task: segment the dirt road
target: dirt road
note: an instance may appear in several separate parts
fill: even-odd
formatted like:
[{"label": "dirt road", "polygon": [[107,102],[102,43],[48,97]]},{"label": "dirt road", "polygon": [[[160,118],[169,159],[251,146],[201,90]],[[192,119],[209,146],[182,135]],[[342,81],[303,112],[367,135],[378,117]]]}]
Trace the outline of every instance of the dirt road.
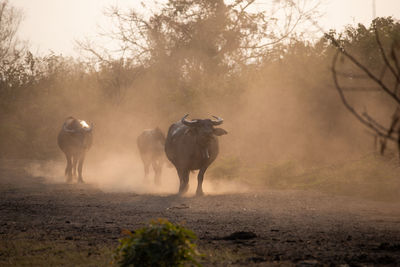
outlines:
[{"label": "dirt road", "polygon": [[[117,245],[123,229],[132,230],[145,225],[152,219],[165,218],[176,223],[183,223],[197,234],[199,250],[206,255],[203,261],[205,266],[282,265],[327,265],[331,264],[366,265],[400,265],[400,203],[373,202],[354,198],[328,195],[316,192],[304,191],[279,191],[255,189],[242,193],[209,194],[203,197],[180,197],[173,194],[141,194],[130,192],[108,192],[90,184],[81,185],[58,182],[49,183],[44,177],[36,177],[25,169],[27,162],[19,161],[2,161],[0,168],[0,265],[39,265],[50,262],[50,265],[73,265],[98,266],[100,261],[108,266],[112,251]],[[255,237],[249,234],[242,237],[228,236],[239,231],[254,233]]]}]

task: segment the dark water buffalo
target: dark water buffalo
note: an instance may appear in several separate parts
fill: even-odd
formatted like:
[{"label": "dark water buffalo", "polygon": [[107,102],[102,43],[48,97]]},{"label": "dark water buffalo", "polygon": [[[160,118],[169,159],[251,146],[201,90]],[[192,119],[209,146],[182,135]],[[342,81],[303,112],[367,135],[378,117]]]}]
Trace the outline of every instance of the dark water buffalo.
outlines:
[{"label": "dark water buffalo", "polygon": [[198,177],[198,184],[196,192],[197,195],[203,195],[202,185],[204,174],[208,167],[217,157],[219,150],[217,137],[228,133],[223,128],[215,128],[213,127],[223,123],[222,119],[214,116],[215,120],[206,119],[186,120],[187,114],[178,122],[171,125],[169,129],[165,145],[165,151],[168,158],[176,168],[180,181],[179,193],[181,194],[185,193],[188,189],[189,172],[192,170],[199,170]]},{"label": "dark water buffalo", "polygon": [[151,164],[155,174],[154,180],[156,184],[160,184],[160,179],[162,168],[163,163],[165,159],[164,153],[165,137],[164,133],[158,128],[145,130],[138,136],[137,140],[137,144],[144,167],[145,177],[146,180],[149,173],[149,168]]},{"label": "dark water buffalo", "polygon": [[73,176],[76,176],[76,166],[78,162],[78,182],[83,182],[82,173],[82,168],[86,153],[90,148],[92,144],[92,128],[94,127],[88,125],[85,121],[76,119],[72,117],[68,117],[65,121],[60,132],[58,136],[58,144],[60,148],[64,153],[67,161],[67,165],[65,170],[65,174],[67,177],[67,182],[71,182]]}]

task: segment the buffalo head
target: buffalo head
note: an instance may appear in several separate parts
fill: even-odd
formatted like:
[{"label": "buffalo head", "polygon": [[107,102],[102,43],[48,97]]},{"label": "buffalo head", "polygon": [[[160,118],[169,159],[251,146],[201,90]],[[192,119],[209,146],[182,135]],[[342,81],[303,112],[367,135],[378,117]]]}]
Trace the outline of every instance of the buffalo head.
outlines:
[{"label": "buffalo head", "polygon": [[86,121],[73,118],[74,117],[68,117],[64,123],[63,125],[63,129],[62,130],[68,133],[90,132],[93,130],[93,126],[92,124],[89,126]]},{"label": "buffalo head", "polygon": [[215,120],[207,119],[197,119],[189,121],[185,118],[187,118],[189,114],[186,114],[181,120],[182,124],[183,124],[189,127],[187,131],[187,133],[189,133],[197,137],[198,141],[201,143],[206,144],[209,140],[213,138],[213,135],[218,136],[224,135],[227,134],[227,133],[228,132],[221,128],[214,128],[214,126],[217,126],[222,124],[223,123],[223,119],[216,116],[212,116],[216,119]]}]

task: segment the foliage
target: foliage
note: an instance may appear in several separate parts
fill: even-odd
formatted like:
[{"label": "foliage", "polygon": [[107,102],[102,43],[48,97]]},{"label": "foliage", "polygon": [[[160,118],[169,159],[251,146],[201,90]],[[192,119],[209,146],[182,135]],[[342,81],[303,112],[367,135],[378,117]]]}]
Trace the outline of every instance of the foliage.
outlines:
[{"label": "foliage", "polygon": [[223,157],[219,159],[214,163],[213,164],[208,171],[209,175],[217,179],[227,179],[231,180],[237,178],[240,174],[241,167],[242,164],[241,159],[235,156],[226,156],[228,157]]},{"label": "foliage", "polygon": [[[327,40],[336,40],[342,49],[346,50],[350,54],[358,59],[361,64],[368,68],[374,73],[380,75],[383,68],[387,67],[383,57],[381,48],[386,55],[390,55],[392,51],[393,45],[400,42],[400,22],[391,17],[379,17],[374,19],[368,27],[362,24],[358,24],[356,27],[348,25],[344,31],[345,32],[339,34],[332,30],[327,36]],[[391,64],[395,64],[394,59],[392,55],[387,57]],[[353,68],[353,72],[358,70],[357,68]],[[386,74],[390,75],[390,71]]]},{"label": "foliage", "polygon": [[[294,1],[282,0],[274,1],[262,9],[258,8],[254,0],[238,0],[227,3],[221,0],[216,1],[204,0],[197,1],[187,0],[170,0],[163,4],[156,3],[156,10],[145,2],[141,3],[144,9],[150,10],[150,14],[144,15],[137,8],[126,11],[116,7],[110,7],[106,13],[114,24],[114,29],[109,32],[100,33],[119,44],[119,50],[121,57],[132,59],[133,64],[153,63],[171,57],[183,58],[189,62],[179,62],[186,65],[204,63],[209,60],[216,62],[231,61],[238,63],[243,63],[249,58],[259,57],[267,50],[269,45],[279,43],[290,36],[297,27],[306,22],[308,18],[317,16],[316,8],[319,5],[306,0]],[[87,51],[101,61],[108,61],[112,56],[107,48],[94,47],[91,42],[79,42],[80,47]]]},{"label": "foliage", "polygon": [[22,42],[17,37],[17,33],[22,17],[22,12],[12,6],[5,0],[0,0],[0,79],[0,107],[5,104],[5,100],[9,101],[11,94],[14,98],[16,97],[13,93],[11,89],[14,85],[19,85],[27,80],[26,74],[30,67],[31,63],[29,55],[25,56],[25,48]]},{"label": "foliage", "polygon": [[[368,29],[363,25],[359,24],[357,28],[348,27],[345,34],[337,36],[333,31],[325,36],[337,51],[333,59],[331,70],[333,75],[333,81],[344,105],[351,114],[378,137],[381,138],[381,152],[383,155],[386,145],[386,140],[400,140],[398,121],[400,117],[400,97],[399,93],[400,79],[400,22],[395,21],[392,17],[386,18],[377,18],[373,20],[371,25]],[[346,91],[359,91],[357,98],[359,105],[355,104],[351,99]],[[375,107],[375,112],[371,112],[366,108],[371,105],[371,101]],[[364,111],[359,111],[362,104]],[[397,135],[397,138],[392,137],[392,134]],[[372,92],[376,95],[367,95]]]},{"label": "foliage", "polygon": [[262,178],[265,180],[266,185],[273,187],[278,188],[283,186],[284,187],[287,182],[287,180],[299,173],[299,168],[294,161],[284,161],[286,162],[282,162],[266,165],[262,170],[262,174],[266,177]]},{"label": "foliage", "polygon": [[296,177],[291,183],[292,188],[301,189],[311,189],[333,194],[338,195],[343,195],[352,196],[381,201],[399,201],[398,192],[400,188],[400,182],[398,178],[398,169],[397,162],[380,157],[376,155],[368,155],[358,160],[336,165],[328,166],[321,168],[316,168]]},{"label": "foliage", "polygon": [[[82,108],[88,108],[92,106],[86,100],[88,92],[91,88],[85,86],[85,83],[92,83],[90,74],[86,72],[82,64],[72,59],[51,54],[44,57],[37,57],[28,51],[17,61],[7,67],[0,82],[0,118],[2,122],[0,129],[0,143],[1,149],[0,156],[7,157],[15,157],[19,155],[26,157],[37,157],[44,158],[54,155],[57,150],[53,143],[48,141],[48,137],[53,136],[54,140],[62,120],[71,114],[73,110],[80,113]],[[96,91],[91,94],[91,100],[96,100]]]},{"label": "foliage", "polygon": [[115,258],[121,266],[182,266],[186,263],[190,263],[199,266],[200,265],[195,258],[199,255],[193,242],[196,238],[195,234],[182,226],[176,225],[164,219],[159,219],[156,221],[152,221],[148,226],[137,230],[133,233],[128,231],[129,237],[120,240],[120,244],[116,251]]},{"label": "foliage", "polygon": [[14,56],[19,54],[23,50],[23,46],[21,42],[17,37],[17,33],[20,23],[22,19],[22,14],[20,10],[10,5],[7,0],[0,0],[0,20],[1,24],[0,31],[0,62],[3,64],[8,62],[13,61]]},{"label": "foliage", "polygon": [[[112,32],[103,32],[101,36],[112,40],[120,49],[104,49],[89,42],[79,42],[79,46],[91,56],[95,57],[102,64],[110,64],[117,58],[128,61],[131,68],[144,67],[143,77],[147,75],[145,88],[140,88],[141,91],[147,90],[158,97],[156,106],[166,107],[167,112],[162,112],[174,118],[177,114],[202,112],[203,107],[219,105],[221,98],[225,101],[237,101],[244,91],[246,85],[240,79],[240,72],[251,62],[258,62],[274,43],[279,43],[293,33],[294,29],[315,13],[315,7],[308,5],[309,0],[300,0],[296,9],[292,1],[283,0],[271,2],[270,8],[258,9],[254,0],[240,0],[229,3],[221,0],[216,1],[204,0],[197,1],[187,0],[170,0],[163,4],[158,4],[155,12],[143,1],[142,6],[150,10],[150,14],[143,14],[138,10],[134,9],[127,11],[112,6],[107,13],[114,25]],[[119,93],[119,86],[111,88]],[[283,19],[278,21],[277,17],[282,15]]]},{"label": "foliage", "polygon": [[247,176],[246,180],[251,184],[259,186],[267,186],[268,188],[285,190],[289,189],[302,190],[313,190],[335,195],[342,195],[362,198],[380,201],[400,201],[398,193],[400,186],[400,181],[398,178],[398,169],[397,162],[391,157],[381,157],[375,154],[367,155],[357,160],[349,161],[336,164],[304,168],[300,168],[298,162],[293,162],[271,163],[264,167],[259,165],[251,172],[243,173],[243,176]]}]

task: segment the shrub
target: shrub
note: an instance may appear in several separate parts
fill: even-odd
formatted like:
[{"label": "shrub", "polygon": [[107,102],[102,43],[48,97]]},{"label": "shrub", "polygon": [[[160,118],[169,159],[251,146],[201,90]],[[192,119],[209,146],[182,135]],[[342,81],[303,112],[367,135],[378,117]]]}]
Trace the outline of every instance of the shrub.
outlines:
[{"label": "shrub", "polygon": [[242,166],[241,160],[237,157],[225,157],[218,160],[212,165],[211,166],[209,171],[208,171],[211,176],[216,179],[229,179],[231,180],[237,178],[240,174],[240,173]]},{"label": "shrub", "polygon": [[120,240],[120,244],[114,253],[114,258],[120,266],[182,266],[186,263],[190,263],[197,266],[201,266],[195,259],[199,255],[193,242],[197,237],[192,231],[185,228],[183,226],[175,225],[164,219],[159,219],[156,221],[152,221],[148,226],[137,230],[133,233],[126,231],[129,236]]},{"label": "shrub", "polygon": [[288,183],[292,183],[293,178],[299,174],[300,168],[294,161],[283,161],[285,162],[280,162],[272,164],[265,165],[261,172],[262,176],[264,176],[265,182],[268,186],[275,188],[285,188]]}]

